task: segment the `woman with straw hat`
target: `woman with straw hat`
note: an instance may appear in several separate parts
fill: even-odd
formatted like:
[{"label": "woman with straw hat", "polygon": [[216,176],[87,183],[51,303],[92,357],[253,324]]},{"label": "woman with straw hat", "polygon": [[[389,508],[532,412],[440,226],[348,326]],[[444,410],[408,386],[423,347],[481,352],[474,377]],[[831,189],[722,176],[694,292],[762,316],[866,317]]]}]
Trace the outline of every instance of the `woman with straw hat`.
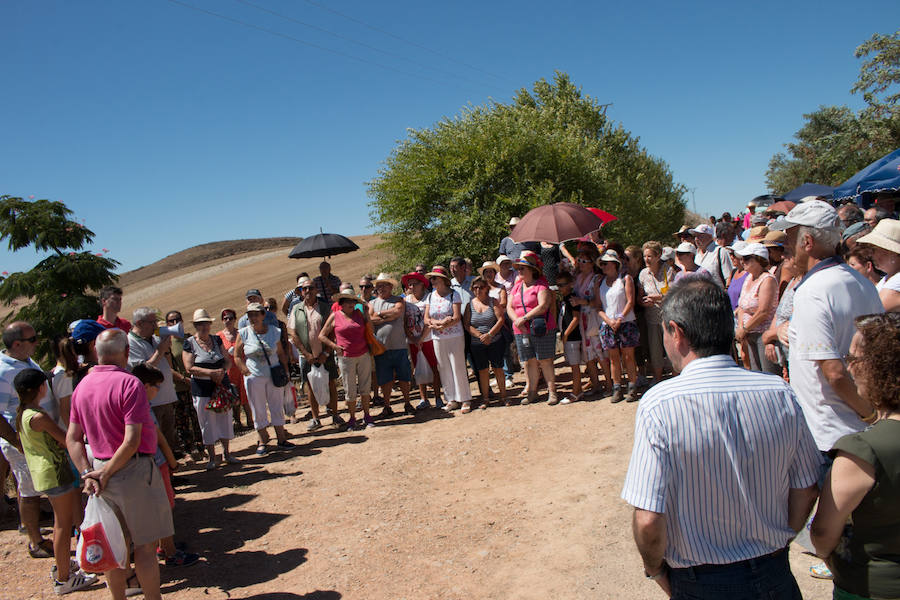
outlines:
[{"label": "woman with straw hat", "polygon": [[229,464],[236,464],[241,462],[230,454],[229,442],[234,436],[233,422],[230,405],[219,411],[211,410],[207,406],[218,385],[231,386],[227,373],[232,365],[232,359],[219,337],[210,333],[213,320],[205,309],[199,308],[194,311],[192,320],[196,333],[183,341],[183,357],[186,371],[191,375],[191,394],[199,423],[203,442],[209,455],[208,470],[215,468],[218,463],[215,452],[215,443],[220,442],[223,448],[223,460]]},{"label": "woman with straw hat", "polygon": [[873,261],[876,267],[885,274],[876,286],[885,311],[892,312],[900,311],[900,221],[893,219],[882,219],[869,234],[859,239],[857,243],[871,246],[873,250]]},{"label": "woman with straw hat", "polygon": [[465,345],[462,322],[461,295],[450,286],[451,278],[448,272],[443,266],[437,265],[426,275],[434,288],[425,299],[425,324],[433,332],[433,341],[446,403],[445,410],[452,411],[461,408],[465,414],[471,410],[471,394],[466,367]]}]

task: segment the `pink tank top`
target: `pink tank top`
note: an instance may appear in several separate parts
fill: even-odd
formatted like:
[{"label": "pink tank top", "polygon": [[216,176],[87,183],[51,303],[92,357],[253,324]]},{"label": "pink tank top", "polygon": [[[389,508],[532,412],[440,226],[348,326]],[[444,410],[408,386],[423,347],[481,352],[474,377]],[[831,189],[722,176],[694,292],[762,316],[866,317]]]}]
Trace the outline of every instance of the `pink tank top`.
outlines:
[{"label": "pink tank top", "polygon": [[335,317],[334,324],[336,341],[338,345],[344,348],[344,356],[352,358],[360,356],[368,352],[368,345],[365,338],[365,321],[362,315],[356,310],[353,311],[352,316],[349,318],[340,310],[334,313]]},{"label": "pink tank top", "polygon": [[[759,305],[759,288],[763,281],[769,278],[774,280],[774,276],[769,273],[763,273],[757,281],[751,284],[749,275],[745,280],[742,289],[739,301],[739,306],[743,310],[742,317],[742,325],[745,325],[756,312],[761,308]],[[768,329],[778,304],[777,294],[773,297],[773,302],[768,311],[770,316],[768,320],[755,326],[750,332],[753,333],[759,333]]]}]

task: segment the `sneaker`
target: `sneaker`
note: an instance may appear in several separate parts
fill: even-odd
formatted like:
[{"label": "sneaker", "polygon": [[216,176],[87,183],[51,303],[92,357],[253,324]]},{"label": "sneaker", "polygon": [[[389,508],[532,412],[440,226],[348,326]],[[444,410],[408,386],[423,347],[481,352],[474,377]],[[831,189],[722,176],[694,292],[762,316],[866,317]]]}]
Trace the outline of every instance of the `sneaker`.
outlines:
[{"label": "sneaker", "polygon": [[255,453],[260,456],[265,455],[268,453],[268,449],[266,445],[258,445],[257,449],[256,449]]},{"label": "sneaker", "polygon": [[198,554],[185,552],[184,550],[178,549],[174,555],[166,558],[165,563],[166,567],[183,567],[192,565],[199,561],[200,555]]},{"label": "sneaker", "polygon": [[514,386],[514,381],[512,377],[506,377],[505,382],[506,389],[511,387]]},{"label": "sneaker", "polygon": [[336,415],[332,415],[332,421],[333,425],[337,427],[341,427],[345,425],[346,424],[345,422],[340,416]]},{"label": "sneaker", "polygon": [[54,558],[52,542],[45,539],[37,547],[29,543],[28,548],[29,555],[33,558]]},{"label": "sneaker", "polygon": [[322,428],[322,425],[319,419],[313,418],[309,423],[307,427],[307,431],[312,432]]},{"label": "sneaker", "polygon": [[833,579],[833,574],[825,563],[821,562],[813,565],[809,568],[809,573],[813,578],[830,580]]},{"label": "sneaker", "polygon": [[422,400],[415,407],[417,411],[420,411],[425,410],[431,407],[431,405],[426,401],[428,400]]},{"label": "sneaker", "polygon": [[407,402],[407,403],[404,404],[404,414],[408,416],[415,415],[416,411],[415,407],[411,404]]},{"label": "sneaker", "polygon": [[638,397],[637,386],[629,385],[628,390],[628,394],[626,400],[629,403],[638,401]]},{"label": "sneaker", "polygon": [[370,428],[375,427],[375,423],[373,418],[370,416],[365,416],[364,419],[365,426],[366,428]]},{"label": "sneaker", "polygon": [[283,440],[285,441],[277,442],[277,444],[276,444],[278,448],[291,448],[295,447],[295,444],[287,440]]},{"label": "sneaker", "polygon": [[60,582],[54,578],[54,585],[53,583],[54,592],[58,595],[63,595],[78,590],[86,588],[97,582],[97,575],[85,573],[79,570],[70,572],[68,579],[64,582]]},{"label": "sneaker", "polygon": [[612,397],[610,401],[613,404],[620,402],[624,399],[624,393],[621,386],[616,386],[613,391]]},{"label": "sneaker", "polygon": [[205,468],[205,470],[210,471],[214,470],[218,465],[219,463],[215,460],[210,460],[207,464]]},{"label": "sneaker", "polygon": [[[77,572],[81,570],[79,563],[74,559],[70,561],[70,574]],[[55,563],[51,568],[51,579],[56,580],[56,577],[58,569]]]},{"label": "sneaker", "polygon": [[436,400],[434,407],[434,408],[438,410],[442,410],[444,409],[445,405],[442,401],[438,400]]},{"label": "sneaker", "polygon": [[358,423],[356,419],[357,418],[350,418],[347,424],[348,430],[356,430],[358,427]]},{"label": "sneaker", "polygon": [[229,455],[225,456],[224,461],[225,463],[234,465],[237,464],[241,464],[241,460],[234,456],[229,454]]},{"label": "sneaker", "polygon": [[560,401],[556,393],[554,392],[550,392],[548,396],[548,405],[553,406],[559,403]]},{"label": "sneaker", "polygon": [[394,416],[395,414],[390,405],[386,406],[385,406],[379,415],[379,418],[386,418]]}]

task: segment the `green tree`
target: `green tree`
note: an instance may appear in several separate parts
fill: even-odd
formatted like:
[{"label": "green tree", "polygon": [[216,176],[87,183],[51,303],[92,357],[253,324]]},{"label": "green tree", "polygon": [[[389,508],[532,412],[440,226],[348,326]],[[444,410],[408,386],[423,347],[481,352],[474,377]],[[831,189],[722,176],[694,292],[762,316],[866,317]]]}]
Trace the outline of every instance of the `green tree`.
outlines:
[{"label": "green tree", "polygon": [[897,106],[900,92],[900,31],[891,35],[876,34],[856,49],[856,58],[872,56],[861,65],[859,77],[851,90],[852,93],[861,93],[868,106],[857,113],[845,106],[821,106],[814,112],[803,115],[805,123],[794,136],[794,141],[785,145],[786,151],[777,153],[770,160],[766,174],[767,185],[774,193],[782,194],[808,181],[834,186],[841,184],[858,171],[879,158],[900,147],[900,110]]},{"label": "green tree", "polygon": [[566,74],[556,73],[553,83],[537,80],[531,92],[521,88],[511,103],[467,107],[455,118],[444,118],[429,129],[409,130],[407,139],[400,142],[368,187],[372,217],[394,257],[388,268],[402,268],[421,261],[434,265],[460,253],[476,259],[495,256],[500,241],[506,234],[508,220],[542,204],[564,201],[602,208],[620,217],[606,232],[627,244],[670,236],[672,224],[682,222],[684,186],[675,184],[667,165],[641,148],[638,138],[606,119],[604,108],[593,98],[583,95]]},{"label": "green tree", "polygon": [[3,194],[0,198],[0,240],[8,239],[8,249],[13,252],[29,247],[39,252],[50,252],[48,256],[27,272],[16,272],[0,279],[0,301],[15,308],[2,322],[25,320],[32,324],[41,340],[37,355],[47,357],[50,352],[50,341],[54,335],[66,332],[68,323],[81,318],[92,318],[100,312],[99,299],[90,292],[114,283],[118,277],[112,272],[119,262],[82,249],[92,242],[96,234],[71,218],[73,213],[62,202],[45,200],[29,201]]}]

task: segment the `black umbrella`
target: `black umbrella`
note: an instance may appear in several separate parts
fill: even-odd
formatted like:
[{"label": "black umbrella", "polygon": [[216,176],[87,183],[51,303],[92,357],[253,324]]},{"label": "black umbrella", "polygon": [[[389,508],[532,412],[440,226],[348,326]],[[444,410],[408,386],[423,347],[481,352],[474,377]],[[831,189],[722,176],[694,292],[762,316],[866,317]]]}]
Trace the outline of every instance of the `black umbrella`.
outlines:
[{"label": "black umbrella", "polygon": [[304,239],[290,252],[289,257],[297,259],[319,257],[328,257],[358,250],[359,248],[353,241],[342,235],[329,233],[321,233]]}]

